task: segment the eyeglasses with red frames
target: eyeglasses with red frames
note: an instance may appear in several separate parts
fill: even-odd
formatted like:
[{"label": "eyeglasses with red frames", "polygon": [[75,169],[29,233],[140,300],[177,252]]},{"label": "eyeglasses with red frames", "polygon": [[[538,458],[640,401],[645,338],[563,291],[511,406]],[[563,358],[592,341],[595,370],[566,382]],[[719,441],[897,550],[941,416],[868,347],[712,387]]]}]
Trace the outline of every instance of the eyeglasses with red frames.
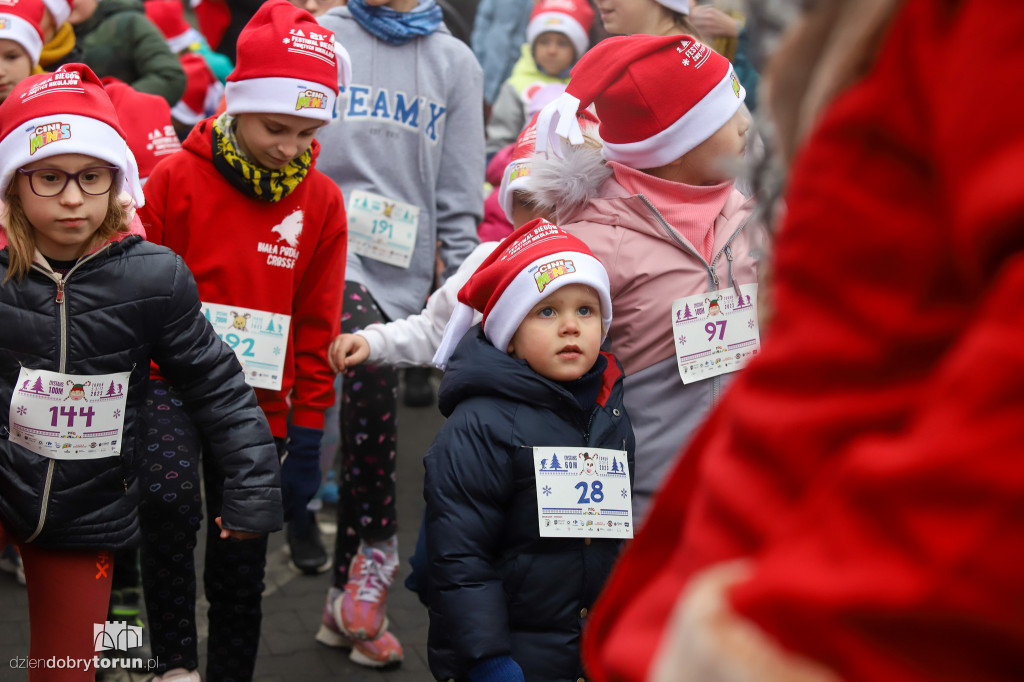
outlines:
[{"label": "eyeglasses with red frames", "polygon": [[74,180],[84,194],[96,196],[109,192],[118,173],[119,169],[115,166],[92,166],[73,173],[54,168],[18,169],[17,173],[28,177],[31,190],[35,194],[40,197],[48,198],[60,195],[70,181]]}]

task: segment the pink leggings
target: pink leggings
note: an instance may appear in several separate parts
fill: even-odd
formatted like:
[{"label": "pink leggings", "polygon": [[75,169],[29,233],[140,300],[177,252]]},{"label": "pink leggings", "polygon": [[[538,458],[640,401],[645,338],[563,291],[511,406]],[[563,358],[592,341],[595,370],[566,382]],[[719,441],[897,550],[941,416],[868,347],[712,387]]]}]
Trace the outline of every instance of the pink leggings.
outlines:
[{"label": "pink leggings", "polygon": [[[32,682],[82,682],[95,680],[94,657],[99,655],[93,637],[95,625],[106,623],[113,565],[113,554],[107,551],[46,549],[23,543],[16,543],[22,556],[27,584],[30,626],[30,649],[28,653],[28,679]],[[0,525],[0,548],[12,541]]]}]

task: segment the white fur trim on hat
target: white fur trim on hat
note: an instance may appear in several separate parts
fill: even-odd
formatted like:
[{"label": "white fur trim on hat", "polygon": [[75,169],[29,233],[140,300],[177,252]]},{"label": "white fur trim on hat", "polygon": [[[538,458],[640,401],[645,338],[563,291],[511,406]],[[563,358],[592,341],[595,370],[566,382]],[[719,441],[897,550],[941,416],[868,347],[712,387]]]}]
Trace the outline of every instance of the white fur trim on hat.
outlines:
[{"label": "white fur trim on hat", "polygon": [[573,17],[561,12],[542,12],[530,20],[527,29],[527,42],[532,46],[534,42],[543,32],[556,32],[565,35],[572,43],[576,52],[576,59],[582,56],[589,46],[589,37],[587,31]]},{"label": "white fur trim on hat", "polygon": [[194,28],[190,28],[178,35],[167,38],[165,41],[171,51],[177,53],[189,48],[193,43],[202,43],[202,35]]},{"label": "white fur trim on hat", "polygon": [[529,157],[524,159],[513,160],[505,168],[499,189],[498,200],[508,220],[512,222],[514,191],[530,190],[531,161]]},{"label": "white fur trim on hat", "polygon": [[33,67],[38,64],[39,59],[43,46],[42,40],[35,26],[29,21],[17,15],[0,12],[0,23],[3,27],[0,31],[0,38],[11,40],[23,47],[29,56]]},{"label": "white fur trim on hat", "polygon": [[658,3],[670,9],[685,15],[689,15],[690,11],[689,0],[654,0]]},{"label": "white fur trim on hat", "polygon": [[68,21],[72,10],[69,0],[43,0],[43,3],[54,19],[55,29],[60,27],[63,24]]},{"label": "white fur trim on hat", "polygon": [[123,179],[123,189],[130,194],[138,206],[143,206],[145,200],[139,180],[137,163],[126,142],[114,128],[94,118],[71,114],[53,114],[26,121],[0,142],[0,197],[4,193],[15,172],[29,163],[61,154],[80,154],[100,159],[118,167]]},{"label": "white fur trim on hat", "polygon": [[[534,306],[564,286],[572,284],[583,284],[594,288],[598,293],[602,310],[602,343],[611,323],[612,313],[609,279],[604,266],[594,256],[576,251],[566,251],[544,256],[533,261],[519,273],[506,287],[485,318],[483,325],[484,334],[496,348],[504,352],[518,328]],[[549,284],[541,287],[536,278],[544,266],[562,261],[574,268],[572,273],[567,272],[552,279]]]},{"label": "white fur trim on hat", "polygon": [[269,77],[240,80],[228,82],[225,90],[226,108],[227,114],[256,113],[287,114],[328,122],[334,117],[335,107],[337,97],[331,89],[313,81],[279,77]]},{"label": "white fur trim on hat", "polygon": [[709,138],[730,120],[743,103],[745,92],[730,65],[726,74],[718,84],[680,118],[666,128],[646,139],[627,143],[613,143],[605,140],[602,152],[605,160],[614,161],[635,169],[645,169],[663,166],[676,160]]}]

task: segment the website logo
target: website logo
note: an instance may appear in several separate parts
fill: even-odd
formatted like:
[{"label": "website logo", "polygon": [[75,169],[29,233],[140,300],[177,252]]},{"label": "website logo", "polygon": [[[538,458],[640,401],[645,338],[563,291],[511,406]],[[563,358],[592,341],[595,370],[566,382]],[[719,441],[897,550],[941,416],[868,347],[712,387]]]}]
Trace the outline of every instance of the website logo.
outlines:
[{"label": "website logo", "polygon": [[100,624],[94,624],[94,641],[95,651],[102,651],[113,650],[126,651],[142,646],[142,626],[128,625],[126,621],[114,621]]}]

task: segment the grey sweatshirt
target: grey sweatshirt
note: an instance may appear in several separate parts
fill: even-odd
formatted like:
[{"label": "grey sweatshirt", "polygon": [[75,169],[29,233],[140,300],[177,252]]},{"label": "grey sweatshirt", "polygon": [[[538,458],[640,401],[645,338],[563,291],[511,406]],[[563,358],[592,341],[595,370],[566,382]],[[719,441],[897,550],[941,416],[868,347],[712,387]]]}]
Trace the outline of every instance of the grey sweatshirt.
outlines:
[{"label": "grey sweatshirt", "polygon": [[353,190],[363,190],[420,207],[415,249],[407,269],[348,252],[346,279],[364,284],[390,320],[420,312],[430,291],[435,267],[435,246],[440,241],[439,253],[447,272],[453,272],[478,243],[476,228],[483,214],[484,153],[484,129],[482,107],[482,71],[469,48],[442,26],[434,33],[397,46],[383,42],[361,27],[343,5],[330,10],[318,19],[351,54],[352,84],[340,92],[337,118],[317,133],[322,149],[316,166],[339,184],[348,205]]}]

